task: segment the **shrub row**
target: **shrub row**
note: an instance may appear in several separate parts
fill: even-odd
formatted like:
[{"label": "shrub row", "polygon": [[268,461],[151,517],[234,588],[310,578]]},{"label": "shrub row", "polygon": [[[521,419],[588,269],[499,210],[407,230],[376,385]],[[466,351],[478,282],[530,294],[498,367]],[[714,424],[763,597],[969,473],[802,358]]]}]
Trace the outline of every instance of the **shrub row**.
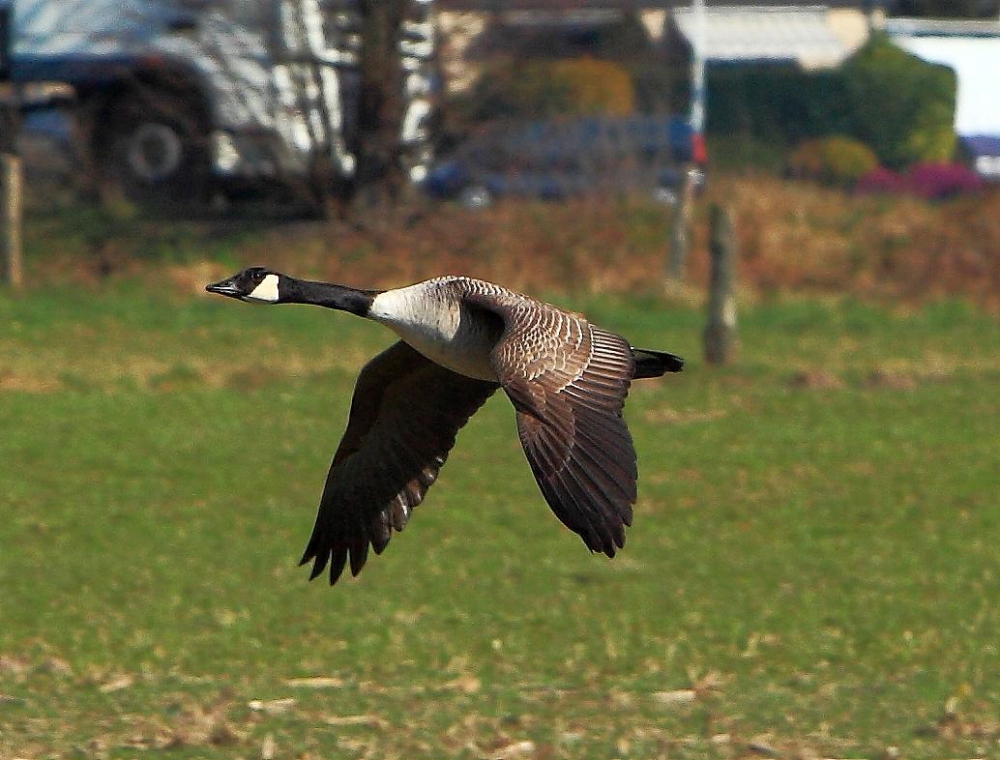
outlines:
[{"label": "shrub row", "polygon": [[792,153],[788,162],[788,172],[793,178],[813,180],[828,185],[854,190],[860,194],[907,194],[930,200],[938,200],[982,190],[984,183],[976,173],[964,165],[945,162],[919,162],[899,172],[880,166],[875,154],[868,146],[842,135],[803,141]]}]

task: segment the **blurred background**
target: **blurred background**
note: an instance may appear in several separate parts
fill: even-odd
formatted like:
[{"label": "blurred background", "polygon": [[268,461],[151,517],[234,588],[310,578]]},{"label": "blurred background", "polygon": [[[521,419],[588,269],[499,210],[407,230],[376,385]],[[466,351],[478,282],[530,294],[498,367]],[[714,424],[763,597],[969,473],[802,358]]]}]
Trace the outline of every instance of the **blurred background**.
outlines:
[{"label": "blurred background", "polygon": [[[413,224],[460,208],[481,209],[502,200],[555,201],[626,199],[660,207],[674,248],[673,279],[688,247],[705,237],[704,211],[716,198],[732,205],[749,278],[811,278],[879,276],[844,249],[875,245],[894,255],[896,233],[887,221],[839,231],[850,238],[842,247],[815,228],[794,244],[811,272],[790,272],[784,246],[761,243],[766,235],[788,236],[789,200],[848,210],[861,198],[938,200],[989,195],[1000,175],[1000,111],[989,74],[999,46],[995,3],[874,2],[791,3],[409,2],[211,2],[205,0],[86,3],[23,0],[4,4],[5,154],[19,153],[25,180],[18,205],[29,214],[55,212],[119,223],[129,217],[252,225],[264,215],[277,225],[301,219],[379,223],[398,211]],[[890,266],[906,270],[904,288],[996,289],[995,268],[949,246],[955,214],[919,210],[908,256]],[[925,270],[939,256],[956,257],[945,278],[967,275],[965,283],[940,283]],[[103,256],[83,255],[80,265],[109,269],[115,244],[95,230]],[[985,220],[975,237],[990,248],[999,233]],[[459,214],[462,228],[484,224]],[[528,234],[523,247],[545,246]]]},{"label": "blurred background", "polygon": [[[18,95],[27,138],[48,137],[74,158],[72,177],[83,193],[165,204],[227,199],[279,186],[317,204],[325,197],[344,200],[419,185],[434,194],[454,194],[456,184],[497,193],[568,195],[605,184],[587,175],[588,164],[642,157],[667,164],[707,162],[702,135],[725,141],[712,156],[726,168],[751,160],[799,173],[823,169],[853,183],[878,165],[898,172],[920,162],[964,162],[982,179],[996,175],[987,139],[996,137],[998,118],[987,72],[995,51],[996,11],[989,2],[777,4],[579,3],[397,2],[372,6],[354,2],[211,2],[207,0],[89,4],[25,0],[5,7],[7,102]],[[438,163],[468,142],[454,170],[478,176],[449,176]],[[803,142],[837,136],[854,143],[832,148]],[[678,179],[662,172],[646,179],[665,185]],[[483,166],[486,152],[494,154],[492,167]]]}]

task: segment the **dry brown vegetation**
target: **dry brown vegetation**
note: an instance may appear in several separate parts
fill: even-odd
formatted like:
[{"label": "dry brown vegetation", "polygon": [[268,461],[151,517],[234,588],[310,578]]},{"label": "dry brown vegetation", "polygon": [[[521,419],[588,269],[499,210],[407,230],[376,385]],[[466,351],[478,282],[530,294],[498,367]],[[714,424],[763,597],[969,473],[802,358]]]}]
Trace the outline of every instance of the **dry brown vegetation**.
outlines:
[{"label": "dry brown vegetation", "polygon": [[1000,305],[1000,192],[936,203],[906,197],[860,198],[802,183],[787,183],[772,179],[727,182],[715,195],[733,206],[737,216],[741,251],[741,275],[743,282],[761,292],[785,289],[849,292],[859,296],[910,301],[946,296],[967,297],[995,311]]},{"label": "dry brown vegetation", "polygon": [[[97,282],[116,277],[162,277],[161,253],[177,262],[170,270],[171,286],[190,293],[237,262],[263,264],[303,275],[354,284],[393,286],[444,273],[459,273],[482,277],[535,293],[584,292],[662,292],[670,218],[664,207],[640,200],[581,200],[563,204],[507,203],[476,213],[448,205],[430,205],[389,214],[374,213],[355,221],[248,221],[245,217],[169,223],[132,219],[110,223],[88,219],[85,232],[69,237],[63,223],[42,215],[28,221],[29,278],[39,284],[70,278]],[[768,177],[719,177],[696,206],[687,284],[700,287],[706,278],[709,203],[724,203],[732,209],[737,226],[740,288],[746,298],[792,292],[810,294],[845,293],[870,301],[914,303],[944,297],[965,298],[993,312],[1000,312],[1000,191],[935,203],[907,197],[855,197],[841,191]]]},{"label": "dry brown vegetation", "polygon": [[[732,207],[739,241],[741,286],[747,293],[765,295],[783,291],[849,293],[864,298],[911,302],[940,297],[965,297],[993,310],[1000,309],[1000,192],[935,204],[912,198],[857,198],[836,190],[766,178],[724,178],[697,205],[688,271],[693,285],[706,281],[707,206],[715,201]],[[503,205],[479,214],[449,207],[402,224],[385,223],[354,228],[305,226],[294,232],[290,245],[288,228],[269,233],[246,249],[247,260],[276,261],[290,267],[307,262],[318,274],[336,281],[397,284],[445,272],[468,273],[534,291],[657,292],[662,284],[669,223],[663,209],[642,203],[581,201],[565,205]]]}]

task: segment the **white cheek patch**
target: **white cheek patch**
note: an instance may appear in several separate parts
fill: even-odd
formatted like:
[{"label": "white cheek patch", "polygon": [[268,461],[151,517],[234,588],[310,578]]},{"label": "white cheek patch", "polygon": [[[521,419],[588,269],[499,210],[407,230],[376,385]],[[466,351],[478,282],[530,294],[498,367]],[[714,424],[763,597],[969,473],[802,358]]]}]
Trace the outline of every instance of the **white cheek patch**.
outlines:
[{"label": "white cheek patch", "polygon": [[264,278],[245,298],[248,300],[269,303],[277,302],[279,298],[278,289],[279,277],[274,274],[268,274]]}]

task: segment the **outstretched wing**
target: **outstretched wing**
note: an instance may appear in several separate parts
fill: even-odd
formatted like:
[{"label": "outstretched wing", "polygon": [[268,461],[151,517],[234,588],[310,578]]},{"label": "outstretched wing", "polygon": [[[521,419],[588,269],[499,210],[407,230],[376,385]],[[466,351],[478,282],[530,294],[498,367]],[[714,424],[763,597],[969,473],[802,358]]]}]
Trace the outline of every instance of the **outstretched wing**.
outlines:
[{"label": "outstretched wing", "polygon": [[616,334],[596,328],[582,318],[543,304],[497,309],[490,296],[473,297],[482,308],[491,308],[505,318],[507,328],[490,357],[502,386],[516,408],[518,432],[526,457],[545,499],[561,522],[580,535],[590,549],[614,556],[616,549],[624,546],[626,526],[631,524],[637,477],[636,456],[630,434],[621,413],[636,366],[629,344]]},{"label": "outstretched wing", "polygon": [[393,530],[403,530],[414,507],[421,502],[454,444],[457,432],[498,387],[495,383],[469,378],[440,367],[400,340],[367,363],[359,375],[352,402],[348,425],[334,457],[327,477],[313,531],[300,564],[315,560],[309,579],[319,576],[329,563],[330,584],[337,582],[349,558],[352,575],[357,575],[365,563],[370,545],[378,555],[387,546]]}]

